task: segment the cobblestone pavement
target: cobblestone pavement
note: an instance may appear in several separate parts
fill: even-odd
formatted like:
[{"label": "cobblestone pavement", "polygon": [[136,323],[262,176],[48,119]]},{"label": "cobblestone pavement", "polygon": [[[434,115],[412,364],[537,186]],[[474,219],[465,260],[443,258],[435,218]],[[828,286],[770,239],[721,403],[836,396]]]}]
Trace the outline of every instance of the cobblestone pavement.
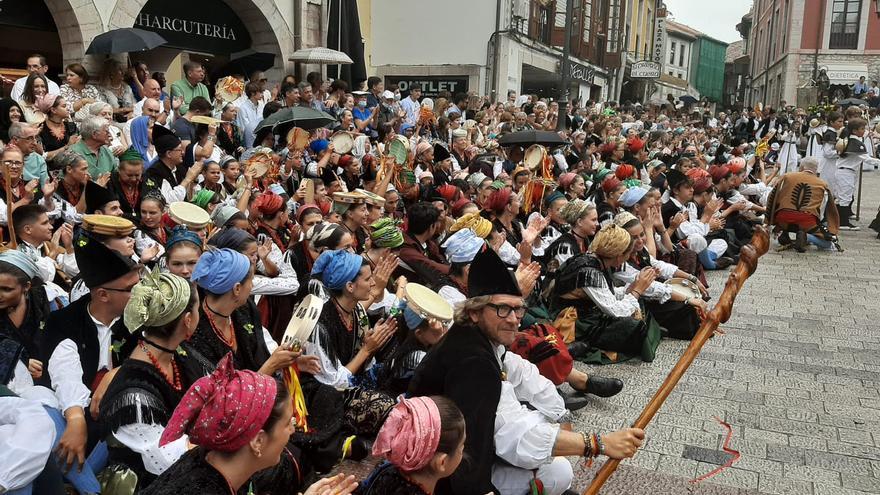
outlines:
[{"label": "cobblestone pavement", "polygon": [[[868,227],[880,202],[880,172],[865,173],[860,232],[843,232],[840,237],[845,253],[776,251],[774,243],[737,298],[731,320],[721,328],[726,332],[710,340],[647,430],[648,442],[635,458],[624,463],[602,493],[655,494],[692,493],[750,493],[814,495],[880,494],[880,364],[876,359],[880,346],[880,241]],[[585,371],[622,378],[627,385],[622,393],[610,399],[597,399],[575,415],[575,429],[611,430],[632,423],[686,347],[686,342],[664,340],[653,363],[632,362],[600,367],[581,366]],[[728,422],[733,430],[732,446],[742,457],[718,475],[694,485],[688,480],[713,470],[728,459],[720,446],[727,432],[714,417]],[[601,463],[588,468],[577,467],[575,489],[583,490]],[[720,292],[727,274],[715,271],[708,277],[714,297]]]}]

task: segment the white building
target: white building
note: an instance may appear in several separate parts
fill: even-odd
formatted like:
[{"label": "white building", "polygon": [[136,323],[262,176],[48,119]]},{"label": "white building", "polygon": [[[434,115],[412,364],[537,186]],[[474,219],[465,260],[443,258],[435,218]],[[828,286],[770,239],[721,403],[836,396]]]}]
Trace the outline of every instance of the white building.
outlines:
[{"label": "white building", "polygon": [[656,81],[657,90],[651,99],[656,101],[665,100],[668,94],[672,94],[676,99],[681,96],[689,95],[699,99],[701,94],[691,85],[692,70],[691,66],[692,60],[692,51],[695,43],[701,33],[687,26],[667,18],[665,22],[665,32],[661,74],[660,80]]}]

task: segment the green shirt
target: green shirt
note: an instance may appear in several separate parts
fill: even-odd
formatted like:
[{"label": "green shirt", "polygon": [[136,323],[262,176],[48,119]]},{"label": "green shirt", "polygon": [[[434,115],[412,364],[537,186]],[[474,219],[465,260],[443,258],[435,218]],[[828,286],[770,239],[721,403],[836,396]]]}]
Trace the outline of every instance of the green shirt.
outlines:
[{"label": "green shirt", "polygon": [[187,113],[189,105],[193,98],[199,96],[204,97],[210,104],[211,100],[207,87],[202,82],[192,86],[186,78],[181,79],[176,81],[171,86],[171,97],[183,96],[184,102],[177,112],[181,115]]},{"label": "green shirt", "polygon": [[47,164],[43,156],[35,152],[32,152],[24,159],[23,180],[27,182],[35,178],[39,179],[41,185],[45,184],[48,177],[47,168]]},{"label": "green shirt", "polygon": [[110,173],[118,168],[118,160],[107,146],[101,146],[96,154],[86,146],[85,140],[81,140],[69,147],[69,150],[83,157],[88,162],[88,171],[92,179],[96,179],[101,175],[105,173]]}]

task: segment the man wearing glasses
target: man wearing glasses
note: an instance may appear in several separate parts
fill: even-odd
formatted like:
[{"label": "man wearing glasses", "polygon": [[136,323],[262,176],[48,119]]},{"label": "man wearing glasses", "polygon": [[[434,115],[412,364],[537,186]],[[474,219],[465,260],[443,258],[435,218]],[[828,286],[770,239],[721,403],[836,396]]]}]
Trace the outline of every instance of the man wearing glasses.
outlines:
[{"label": "man wearing glasses", "polygon": [[82,279],[90,292],[68,306],[49,315],[45,330],[46,338],[45,354],[48,358],[46,377],[60,405],[60,414],[51,414],[59,432],[63,431],[58,448],[59,459],[66,467],[80,470],[95,484],[88,492],[100,492],[100,487],[93,475],[104,467],[98,459],[103,458],[106,463],[106,445],[97,441],[101,438],[96,420],[101,397],[112,377],[113,371],[131,351],[135,342],[125,328],[121,318],[133,287],[139,280],[139,266],[130,258],[109,247],[95,235],[84,231],[74,242],[75,255]]},{"label": "man wearing glasses", "polygon": [[35,179],[39,179],[40,184],[46,184],[48,177],[47,164],[41,153],[35,152],[37,148],[37,136],[39,132],[38,128],[33,125],[21,122],[11,124],[9,131],[10,142],[21,150],[23,156],[24,166],[22,178],[25,182]]},{"label": "man wearing glasses", "polygon": [[158,157],[156,161],[143,175],[145,185],[147,190],[155,190],[160,192],[168,204],[186,199],[202,169],[201,162],[194,163],[187,171],[184,178],[179,183],[175,174],[177,167],[183,164],[184,143],[173,132],[162,126],[153,125],[153,141]]},{"label": "man wearing glasses", "polygon": [[575,432],[560,426],[567,411],[553,383],[542,376],[535,365],[506,349],[513,343],[526,309],[522,294],[514,277],[494,251],[489,248],[475,257],[468,275],[468,299],[457,306],[454,325],[442,341],[431,349],[416,371],[408,392],[409,396],[442,395],[454,401],[465,417],[467,432],[464,452],[471,462],[462,464],[454,474],[438,483],[435,494],[483,494],[494,491],[503,494],[526,493],[532,481],[539,480],[546,495],[561,495],[569,489],[573,475],[571,464],[564,456],[595,457],[600,454],[619,459],[633,456],[644,439],[644,430],[629,428],[611,433]]},{"label": "man wearing glasses", "polygon": [[60,89],[57,83],[48,78],[47,73],[49,69],[46,58],[42,55],[38,54],[33,54],[27,58],[27,67],[28,75],[20,78],[16,80],[11,91],[10,96],[13,100],[19,101],[21,100],[28,77],[32,74],[38,74],[46,77],[48,83],[47,94],[57,95],[60,94]]}]

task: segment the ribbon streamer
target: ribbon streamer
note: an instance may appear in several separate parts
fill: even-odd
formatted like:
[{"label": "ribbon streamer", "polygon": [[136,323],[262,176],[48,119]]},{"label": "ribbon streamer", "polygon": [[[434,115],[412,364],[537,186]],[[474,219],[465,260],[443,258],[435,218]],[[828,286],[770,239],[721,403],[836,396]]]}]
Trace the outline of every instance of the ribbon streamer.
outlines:
[{"label": "ribbon streamer", "polygon": [[730,442],[732,438],[732,427],[726,422],[716,416],[714,419],[727,429],[727,434],[722,446],[723,451],[731,455],[727,462],[717,468],[690,481],[690,483],[696,484],[716,475],[722,471],[728,468],[741,457],[740,452],[729,447]]},{"label": "ribbon streamer", "polygon": [[298,369],[296,363],[283,371],[285,385],[290,393],[293,406],[293,415],[296,428],[300,431],[309,431],[307,420],[308,412],[306,407],[305,400],[301,385],[298,376]]}]

